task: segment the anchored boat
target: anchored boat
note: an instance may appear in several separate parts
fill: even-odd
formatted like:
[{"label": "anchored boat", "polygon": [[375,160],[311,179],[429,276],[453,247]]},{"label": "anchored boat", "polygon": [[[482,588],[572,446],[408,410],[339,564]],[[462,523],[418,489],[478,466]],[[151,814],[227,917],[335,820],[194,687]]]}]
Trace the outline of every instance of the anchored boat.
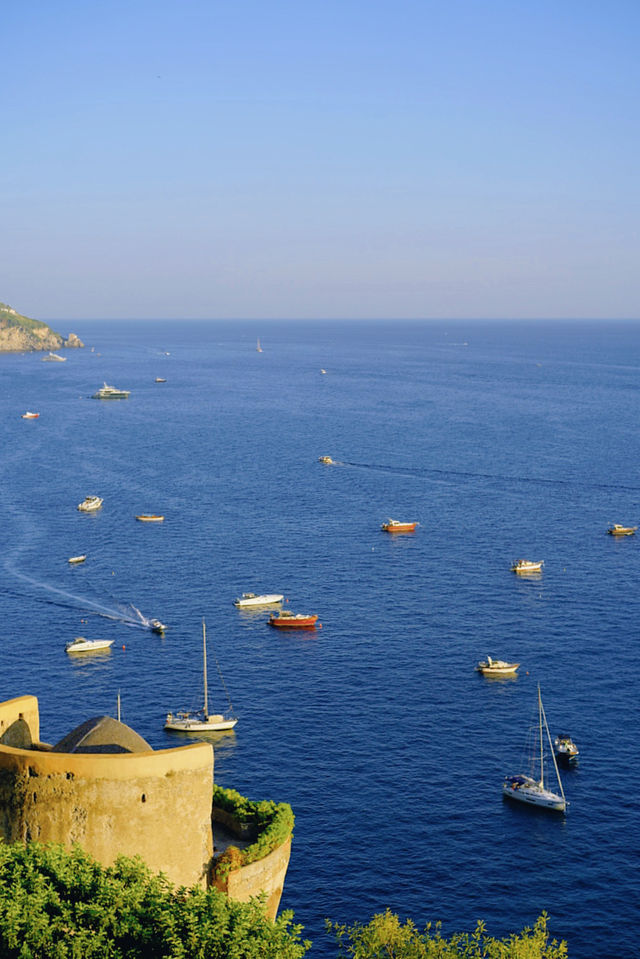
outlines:
[{"label": "anchored boat", "polygon": [[[541,697],[540,687],[538,685],[538,739],[536,753],[532,757],[532,767],[539,765],[538,780],[534,776],[522,774],[505,777],[503,785],[503,797],[555,811],[565,812],[567,805],[552,744]],[[553,763],[558,792],[551,791],[545,783],[545,737],[548,743],[548,747]]]},{"label": "anchored boat", "polygon": [[[175,713],[168,712],[164,727],[167,730],[195,733],[204,732],[215,732],[233,729],[237,723],[237,719],[231,715],[227,717],[221,714],[208,714],[207,662],[206,641],[206,628],[204,618],[202,624],[204,701],[203,708],[197,711],[183,711]],[[230,712],[233,713],[233,707],[229,699]],[[221,681],[224,687],[222,675],[219,669]]]}]

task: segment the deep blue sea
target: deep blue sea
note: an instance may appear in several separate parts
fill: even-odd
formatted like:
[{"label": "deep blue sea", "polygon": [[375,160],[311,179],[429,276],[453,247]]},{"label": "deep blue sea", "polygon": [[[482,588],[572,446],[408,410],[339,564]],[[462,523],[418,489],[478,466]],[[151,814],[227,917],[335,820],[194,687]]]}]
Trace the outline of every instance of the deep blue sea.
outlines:
[{"label": "deep blue sea", "polygon": [[[165,711],[199,704],[201,685],[201,619],[207,619],[212,706],[227,705],[214,663],[217,658],[239,722],[234,733],[215,742],[215,780],[249,796],[290,802],[297,819],[282,907],[293,909],[318,959],[336,955],[323,921],[364,921],[387,907],[419,926],[442,919],[445,934],[472,929],[481,917],[496,937],[518,931],[547,909],[552,936],[567,939],[572,959],[638,954],[640,775],[638,770],[640,646],[640,535],[619,540],[605,534],[609,524],[640,522],[640,325],[608,323],[57,322],[55,328],[80,335],[87,348],[65,352],[67,363],[43,363],[41,354],[0,356],[1,698],[34,693],[40,701],[42,739],[53,743],[86,718],[115,711],[120,690],[123,719],[158,749],[182,742],[163,730]],[[522,752],[535,707],[539,682],[552,734],[570,731],[581,752],[577,767],[562,774],[569,807],[566,817],[509,805],[500,795],[503,775],[522,771]],[[239,613],[231,603],[242,591],[282,591],[294,611],[319,613],[322,631],[284,636],[267,625],[267,612]],[[63,645],[78,634],[116,640],[110,654],[71,661]],[[490,681],[473,670],[487,655],[521,662],[517,680]],[[164,639],[128,622],[132,605],[170,625]],[[521,579],[509,570],[519,556],[546,562],[541,578]],[[379,530],[386,517],[420,521],[415,535],[391,536]],[[88,398],[105,382],[132,391],[128,401],[101,402]],[[99,514],[83,516],[75,507],[89,493],[105,498]],[[163,525],[137,524],[136,513],[164,513]],[[85,564],[70,568],[67,558],[87,553]],[[26,408],[41,413],[38,420],[22,420]],[[318,456],[330,455],[338,465],[322,466]]]}]

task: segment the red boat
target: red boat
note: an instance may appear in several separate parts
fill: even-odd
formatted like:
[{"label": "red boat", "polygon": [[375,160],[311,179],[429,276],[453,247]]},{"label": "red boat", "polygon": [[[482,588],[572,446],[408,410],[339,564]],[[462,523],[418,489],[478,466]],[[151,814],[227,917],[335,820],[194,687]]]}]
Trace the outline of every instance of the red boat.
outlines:
[{"label": "red boat", "polygon": [[395,533],[413,532],[419,524],[418,522],[404,523],[389,518],[386,522],[382,524],[381,529],[386,532]]},{"label": "red boat", "polygon": [[318,615],[313,615],[295,614],[289,610],[283,610],[272,613],[269,619],[270,625],[277,628],[302,629],[315,628]]}]

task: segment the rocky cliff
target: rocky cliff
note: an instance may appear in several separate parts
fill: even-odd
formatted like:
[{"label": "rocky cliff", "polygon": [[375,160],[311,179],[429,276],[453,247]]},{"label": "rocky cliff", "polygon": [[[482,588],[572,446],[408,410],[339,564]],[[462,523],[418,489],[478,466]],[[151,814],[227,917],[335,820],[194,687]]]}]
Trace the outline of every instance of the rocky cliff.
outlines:
[{"label": "rocky cliff", "polygon": [[43,350],[53,351],[63,347],[84,347],[82,341],[74,334],[70,334],[67,340],[44,323],[22,315],[8,305],[0,302],[0,352],[21,352]]}]

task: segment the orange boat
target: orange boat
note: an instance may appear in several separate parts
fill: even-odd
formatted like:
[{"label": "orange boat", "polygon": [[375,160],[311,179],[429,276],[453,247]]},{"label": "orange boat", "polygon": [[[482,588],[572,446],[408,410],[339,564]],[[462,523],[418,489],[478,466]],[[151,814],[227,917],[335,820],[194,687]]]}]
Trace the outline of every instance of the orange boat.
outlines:
[{"label": "orange boat", "polygon": [[386,532],[395,533],[413,532],[419,524],[418,522],[403,523],[389,518],[386,522],[381,525],[381,529]]},{"label": "orange boat", "polygon": [[[274,627],[278,628],[301,629],[315,628],[318,615],[313,615],[295,614],[289,610],[282,610],[272,613],[269,619],[269,624]],[[322,625],[318,623],[318,628]]]}]

